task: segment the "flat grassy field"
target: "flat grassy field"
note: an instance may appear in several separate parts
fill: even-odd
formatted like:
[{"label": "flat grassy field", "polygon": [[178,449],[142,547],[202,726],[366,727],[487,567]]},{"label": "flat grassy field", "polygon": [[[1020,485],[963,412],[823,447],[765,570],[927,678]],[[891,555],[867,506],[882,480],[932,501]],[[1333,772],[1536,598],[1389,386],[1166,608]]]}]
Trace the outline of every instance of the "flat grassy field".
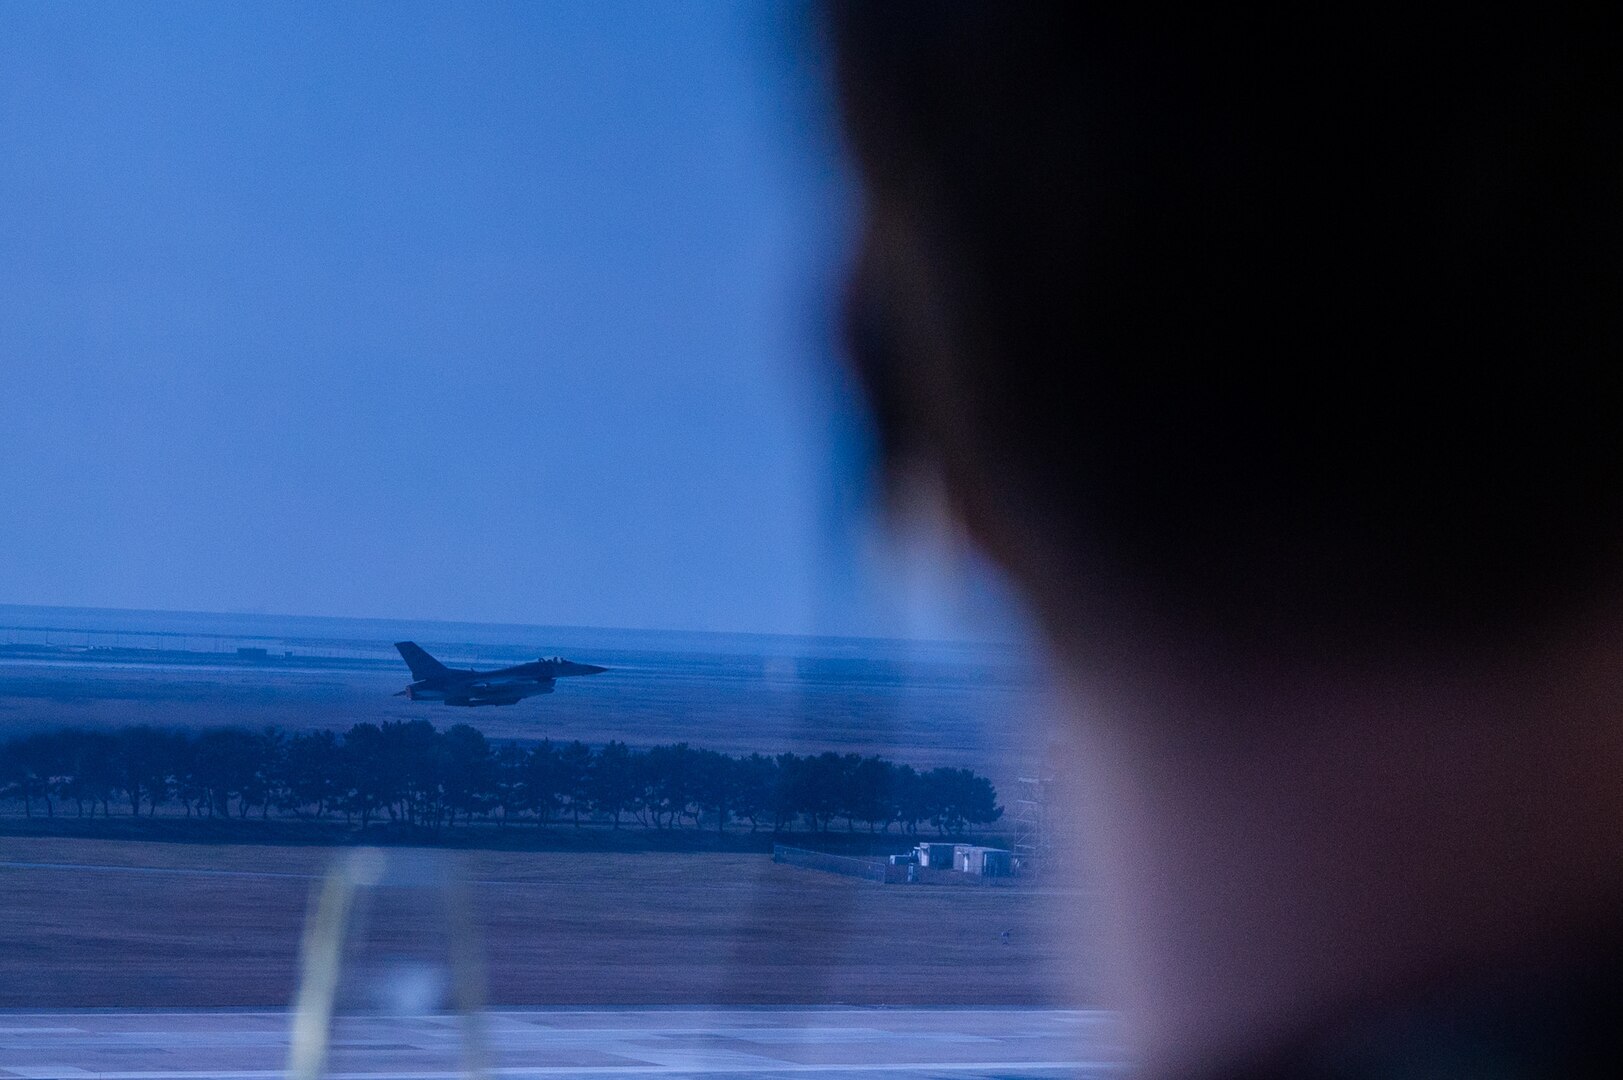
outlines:
[{"label": "flat grassy field", "polygon": [[[443,867],[453,864],[467,884],[483,939],[491,1003],[503,1005],[823,1004],[1032,1005],[1060,1002],[1055,975],[1047,966],[1050,899],[1031,889],[879,885],[771,863],[764,854],[487,851],[396,853],[405,883],[367,890],[344,993],[365,994],[370,970],[407,970],[444,953],[446,892],[434,886]],[[0,1008],[274,1006],[289,1002],[296,982],[298,945],[310,898],[335,852],[307,846],[185,844],[50,837],[0,837]],[[412,877],[419,856],[427,870]]]}]

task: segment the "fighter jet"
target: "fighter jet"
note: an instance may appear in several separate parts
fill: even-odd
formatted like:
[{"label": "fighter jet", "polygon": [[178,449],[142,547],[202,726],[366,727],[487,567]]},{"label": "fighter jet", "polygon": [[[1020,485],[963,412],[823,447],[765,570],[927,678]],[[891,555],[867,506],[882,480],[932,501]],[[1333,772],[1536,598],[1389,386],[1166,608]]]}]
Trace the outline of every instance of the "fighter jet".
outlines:
[{"label": "fighter jet", "polygon": [[414,682],[393,696],[405,696],[414,701],[437,701],[449,705],[470,707],[512,705],[524,698],[554,692],[556,678],[596,674],[608,669],[598,666],[573,662],[556,657],[490,671],[452,669],[445,666],[412,641],[406,641],[395,646],[410,669]]}]

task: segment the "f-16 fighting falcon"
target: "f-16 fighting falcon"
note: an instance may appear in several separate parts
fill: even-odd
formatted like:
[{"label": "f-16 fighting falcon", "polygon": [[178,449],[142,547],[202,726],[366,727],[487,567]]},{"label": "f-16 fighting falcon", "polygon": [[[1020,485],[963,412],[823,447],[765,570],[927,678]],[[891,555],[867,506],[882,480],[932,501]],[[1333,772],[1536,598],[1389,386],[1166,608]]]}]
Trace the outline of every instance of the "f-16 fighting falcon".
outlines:
[{"label": "f-16 fighting falcon", "polygon": [[396,642],[396,647],[411,671],[414,681],[394,696],[405,696],[414,701],[434,701],[456,706],[494,706],[515,704],[524,698],[554,692],[556,678],[596,674],[608,670],[602,667],[574,662],[554,657],[492,671],[450,669],[413,642]]}]

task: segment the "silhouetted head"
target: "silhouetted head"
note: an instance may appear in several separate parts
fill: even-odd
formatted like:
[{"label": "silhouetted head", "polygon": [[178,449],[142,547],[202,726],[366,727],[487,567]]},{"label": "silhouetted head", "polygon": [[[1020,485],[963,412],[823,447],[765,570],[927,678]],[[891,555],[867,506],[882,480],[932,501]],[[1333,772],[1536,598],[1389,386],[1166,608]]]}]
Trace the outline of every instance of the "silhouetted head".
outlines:
[{"label": "silhouetted head", "polygon": [[873,407],[887,470],[899,478],[915,463],[940,474],[957,513],[1022,586],[1058,635],[1088,620],[1147,620],[1284,649],[1354,651],[1394,642],[1517,641],[1615,585],[1623,527],[1623,121],[1618,28],[1552,12],[1383,12],[1361,5],[1244,15],[1228,7],[834,2],[831,15],[846,128],[866,186],[868,227],[850,304],[854,367]]}]

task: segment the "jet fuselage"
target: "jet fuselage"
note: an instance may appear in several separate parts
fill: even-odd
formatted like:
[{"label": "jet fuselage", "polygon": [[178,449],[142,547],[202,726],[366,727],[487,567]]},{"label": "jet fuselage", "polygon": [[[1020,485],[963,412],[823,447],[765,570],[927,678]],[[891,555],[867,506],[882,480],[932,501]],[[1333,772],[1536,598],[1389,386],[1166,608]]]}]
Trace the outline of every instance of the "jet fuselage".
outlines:
[{"label": "jet fuselage", "polygon": [[606,671],[603,667],[556,658],[544,659],[504,668],[485,671],[447,668],[412,642],[401,642],[395,645],[412,671],[415,680],[398,694],[414,701],[430,701],[465,707],[511,705],[525,698],[554,692],[556,678],[589,675]]}]

